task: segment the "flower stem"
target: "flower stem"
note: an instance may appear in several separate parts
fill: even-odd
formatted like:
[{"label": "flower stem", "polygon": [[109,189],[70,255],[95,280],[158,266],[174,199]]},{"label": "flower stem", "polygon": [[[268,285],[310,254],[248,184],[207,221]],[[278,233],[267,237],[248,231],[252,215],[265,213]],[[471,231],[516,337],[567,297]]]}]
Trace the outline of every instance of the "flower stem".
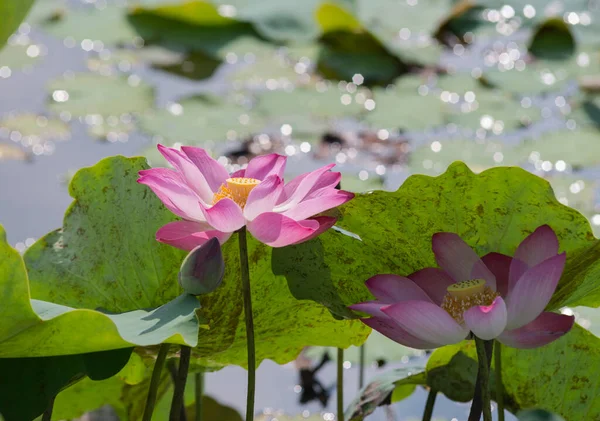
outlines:
[{"label": "flower stem", "polygon": [[251,290],[248,259],[247,237],[246,228],[244,227],[238,231],[239,235],[240,270],[242,281],[245,316],[247,341],[248,378],[246,416],[246,421],[254,421],[255,382],[255,376],[256,362],[255,351],[254,328],[252,306]]},{"label": "flower stem", "polygon": [[429,392],[424,411],[422,419],[422,421],[431,421],[432,416],[435,403],[438,391],[432,388]]},{"label": "flower stem", "polygon": [[492,421],[490,399],[489,376],[490,367],[488,362],[491,355],[488,358],[488,352],[486,352],[486,346],[485,341],[475,336],[475,338],[478,360],[478,377],[480,381],[479,385],[481,392],[481,402],[484,421]]},{"label": "flower stem", "polygon": [[143,421],[150,421],[152,417],[153,412],[156,401],[157,393],[160,382],[161,375],[170,345],[168,344],[161,344],[155,364],[153,370],[145,407],[143,417]]},{"label": "flower stem", "polygon": [[366,344],[364,344],[360,346],[359,353],[360,366],[359,367],[359,389],[362,389],[364,384],[365,364],[365,350]]},{"label": "flower stem", "polygon": [[200,372],[195,374],[195,421],[202,421],[202,402],[204,390],[204,372]]},{"label": "flower stem", "polygon": [[496,399],[498,410],[498,421],[505,421],[504,406],[504,391],[502,379],[501,347],[501,343],[496,340],[494,351],[495,370],[496,378]]},{"label": "flower stem", "polygon": [[337,348],[337,421],[344,421],[344,414],[343,391],[343,372],[344,354],[344,350],[341,348]]},{"label": "flower stem", "polygon": [[184,395],[190,361],[191,349],[190,347],[181,345],[179,367],[174,386],[174,392],[171,407],[169,421],[180,421],[182,418],[182,413],[185,415],[183,404],[184,404]]},{"label": "flower stem", "polygon": [[52,397],[48,404],[48,405],[42,416],[42,421],[51,421],[52,415],[55,399],[55,397]]},{"label": "flower stem", "polygon": [[[482,374],[478,371],[474,393],[474,397],[472,403],[468,419],[468,421],[480,421],[483,408],[482,398],[481,379]],[[488,371],[491,364],[491,361],[493,349],[493,341],[484,341]]]}]

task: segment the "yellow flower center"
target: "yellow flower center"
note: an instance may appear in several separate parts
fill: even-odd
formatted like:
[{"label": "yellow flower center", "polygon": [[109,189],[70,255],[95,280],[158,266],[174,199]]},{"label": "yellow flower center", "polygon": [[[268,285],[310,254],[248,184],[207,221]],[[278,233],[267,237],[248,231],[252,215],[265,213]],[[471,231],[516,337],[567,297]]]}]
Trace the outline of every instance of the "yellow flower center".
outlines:
[{"label": "yellow flower center", "polygon": [[227,198],[232,200],[242,208],[246,205],[246,202],[250,193],[260,182],[260,180],[242,177],[228,178],[225,184],[221,185],[218,192],[214,194],[213,201],[213,205],[222,199]]},{"label": "yellow flower center", "polygon": [[441,308],[445,309],[459,324],[464,322],[463,316],[464,312],[472,307],[479,305],[487,306],[492,304],[494,300],[499,294],[495,292],[490,288],[486,286],[485,280],[479,279],[474,279],[453,284],[447,287],[447,293],[442,301]]}]

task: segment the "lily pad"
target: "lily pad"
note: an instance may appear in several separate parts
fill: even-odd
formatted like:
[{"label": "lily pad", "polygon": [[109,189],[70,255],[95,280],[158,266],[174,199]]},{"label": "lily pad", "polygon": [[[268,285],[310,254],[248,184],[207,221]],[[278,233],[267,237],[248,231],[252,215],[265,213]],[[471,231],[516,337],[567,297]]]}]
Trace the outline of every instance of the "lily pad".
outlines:
[{"label": "lily pad", "polygon": [[214,96],[204,95],[199,95],[182,99],[164,110],[154,110],[139,117],[139,125],[142,131],[159,136],[169,142],[180,142],[184,144],[199,145],[205,145],[210,142],[218,143],[226,141],[232,134],[234,138],[244,137],[252,134],[263,126],[262,120],[249,110],[244,107]]},{"label": "lily pad", "polygon": [[12,131],[19,132],[23,138],[29,139],[28,144],[33,144],[47,140],[60,141],[70,139],[70,127],[60,119],[52,118],[48,118],[44,116],[27,113],[23,114],[11,114],[0,120],[0,127]]},{"label": "lily pad", "polygon": [[408,130],[421,130],[440,126],[445,122],[444,111],[447,107],[434,92],[420,91],[425,94],[419,94],[419,87],[426,86],[427,81],[417,76],[407,76],[399,79],[395,87],[381,88],[373,88],[373,98],[375,102],[375,109],[365,116],[365,121],[375,128],[399,129]]},{"label": "lily pad", "polygon": [[11,34],[16,30],[21,22],[26,16],[34,1],[32,0],[0,0],[0,16],[2,16],[3,23],[0,29],[0,48],[2,48]]},{"label": "lily pad", "polygon": [[317,67],[320,73],[326,77],[334,79],[351,80],[354,74],[362,74],[365,85],[384,85],[389,83],[406,70],[406,66],[399,58],[392,54],[377,37],[361,24],[359,20],[348,10],[335,3],[324,3],[316,10],[316,18],[322,34],[319,42],[324,46],[319,56]]},{"label": "lily pad", "polygon": [[492,140],[481,141],[473,139],[449,139],[445,140],[436,140],[411,152],[410,163],[411,172],[418,174],[436,175],[445,171],[449,165],[458,160],[464,161],[474,172],[480,172],[499,165],[517,165],[526,161],[527,157],[513,152],[511,148],[507,147],[500,142]]},{"label": "lily pad", "polygon": [[182,1],[168,2],[145,2],[133,8],[130,13],[129,20],[141,37],[149,42],[169,46],[176,46],[194,51],[201,51],[211,56],[224,58],[228,45],[241,37],[256,36],[256,32],[251,24],[239,21],[224,14],[211,2],[195,0],[186,2]]},{"label": "lily pad", "polygon": [[63,78],[52,81],[48,86],[49,96],[48,108],[55,113],[59,113],[65,111],[74,116],[83,116],[94,114],[105,116],[118,116],[122,114],[143,111],[153,106],[154,98],[154,88],[140,81],[118,77],[105,76],[89,73],[79,73],[67,79]]},{"label": "lily pad", "polygon": [[325,87],[317,91],[314,87],[298,88],[288,92],[284,90],[269,91],[257,96],[257,111],[264,114],[266,118],[273,116],[280,119],[287,117],[292,117],[300,113],[305,114],[315,119],[330,119],[347,117],[352,116],[358,116],[364,106],[358,103],[355,96],[345,91],[340,90],[336,85]]},{"label": "lily pad", "polygon": [[42,54],[41,48],[36,44],[8,44],[0,52],[0,68],[5,66],[13,70],[17,70],[24,69],[34,64]]},{"label": "lily pad", "polygon": [[575,51],[575,40],[571,32],[568,24],[561,18],[551,18],[541,24],[536,28],[529,45],[529,52],[538,58],[549,59],[564,59],[570,57]]},{"label": "lily pad", "polygon": [[[577,167],[592,166],[600,164],[600,131],[593,129],[586,129],[577,131],[557,131],[549,133],[535,140],[526,139],[519,148],[522,159],[526,160],[529,155],[532,151],[538,151],[540,160],[554,162],[561,160],[570,165]],[[581,152],[586,150],[586,154]]]},{"label": "lily pad", "polygon": [[22,161],[30,159],[31,155],[17,145],[10,143],[0,142],[0,161],[7,160],[15,160]]},{"label": "lily pad", "polygon": [[127,8],[122,6],[112,5],[100,10],[96,7],[78,8],[71,8],[57,19],[48,20],[42,23],[42,28],[54,36],[64,39],[70,37],[78,44],[85,40],[94,43],[100,42],[102,46],[107,45],[133,45],[135,39],[138,35],[131,24],[127,19]]}]

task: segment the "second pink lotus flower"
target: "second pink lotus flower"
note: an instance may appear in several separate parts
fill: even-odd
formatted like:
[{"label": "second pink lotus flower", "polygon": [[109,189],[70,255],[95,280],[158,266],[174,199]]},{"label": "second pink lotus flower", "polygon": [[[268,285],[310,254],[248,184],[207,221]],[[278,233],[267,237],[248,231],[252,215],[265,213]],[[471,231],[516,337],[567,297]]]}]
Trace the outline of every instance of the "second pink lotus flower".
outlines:
[{"label": "second pink lotus flower", "polygon": [[335,218],[315,215],[344,203],[355,196],[351,193],[335,189],[341,178],[340,173],[330,171],[332,164],[300,176],[285,184],[283,179],[286,157],[275,154],[260,156],[251,160],[246,168],[230,175],[224,166],[208,155],[204,149],[184,146],[180,150],[159,145],[158,149],[175,169],[157,168],[141,171],[138,182],[149,186],[169,210],[184,220],[172,222],[160,228],[156,234],[157,240],[188,251],[216,236],[222,244],[236,231],[245,226],[260,241],[272,247],[281,247],[302,242],[314,237],[331,227],[335,222]]},{"label": "second pink lotus flower", "polygon": [[373,317],[362,319],[364,323],[395,341],[412,348],[429,349],[460,342],[468,337],[471,333],[484,340],[496,339],[507,346],[518,348],[533,348],[545,345],[557,339],[570,330],[574,322],[574,317],[544,311],[556,288],[565,264],[565,253],[558,254],[559,246],[557,237],[551,228],[545,225],[540,227],[519,245],[513,257],[497,253],[491,253],[481,258],[455,233],[438,233],[433,236],[432,246],[439,268],[425,268],[406,277],[394,275],[376,275],[365,283],[377,300],[353,305],[352,309],[368,313]]}]

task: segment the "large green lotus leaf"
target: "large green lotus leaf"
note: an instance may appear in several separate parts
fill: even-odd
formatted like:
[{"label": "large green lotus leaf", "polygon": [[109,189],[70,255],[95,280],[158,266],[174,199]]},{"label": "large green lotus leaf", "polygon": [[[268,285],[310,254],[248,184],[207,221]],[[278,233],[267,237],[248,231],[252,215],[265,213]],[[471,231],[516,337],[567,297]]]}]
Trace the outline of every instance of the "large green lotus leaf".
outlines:
[{"label": "large green lotus leaf", "polygon": [[[462,163],[455,163],[442,175],[434,178],[420,175],[411,176],[395,193],[379,192],[359,195],[341,208],[342,216],[336,225],[361,238],[360,247],[339,256],[335,274],[335,279],[345,285],[352,285],[356,278],[365,280],[376,273],[394,273],[406,275],[423,268],[436,266],[431,246],[432,235],[437,232],[448,231],[457,233],[481,256],[492,251],[512,255],[520,242],[540,225],[549,224],[559,236],[561,250],[567,251],[567,267],[557,289],[556,298],[551,304],[551,309],[563,305],[578,305],[599,306],[600,294],[595,274],[600,268],[594,259],[600,244],[594,237],[587,219],[575,210],[561,204],[557,200],[548,182],[519,168],[501,167],[475,174]],[[298,253],[295,266],[289,270],[295,274],[303,273],[308,280],[316,274],[318,279],[327,279],[334,276],[320,273],[314,264],[309,268]],[[335,232],[329,232],[319,238],[326,250],[335,248]],[[319,300],[317,291],[313,298]],[[302,248],[307,246],[299,245],[293,247]]]},{"label": "large green lotus leaf", "polygon": [[21,22],[26,16],[34,1],[35,0],[0,0],[0,16],[2,16],[2,24],[0,27],[0,49],[3,47],[9,37],[18,27]]},{"label": "large green lotus leaf", "polygon": [[85,116],[89,114],[98,114],[104,116],[120,116],[121,114],[144,111],[152,107],[154,102],[154,88],[142,82],[129,82],[127,78],[107,76],[90,73],[78,73],[72,77],[53,80],[47,87],[50,95],[48,107],[52,111],[58,113],[66,111],[75,116]]},{"label": "large green lotus leaf", "polygon": [[549,412],[545,410],[537,409],[530,409],[521,411],[517,414],[519,421],[565,421],[563,418],[555,414]]},{"label": "large green lotus leaf", "polygon": [[[137,346],[156,345],[164,341],[195,346],[198,339],[198,321],[195,313],[200,304],[195,297],[185,294],[166,304],[152,311],[138,310],[120,314],[106,314],[95,310],[75,309],[61,305],[39,300],[30,300],[27,275],[21,256],[7,244],[4,229],[0,226],[0,288],[2,301],[7,303],[0,308],[0,316],[5,321],[0,328],[0,357],[36,357],[88,353]],[[47,281],[52,276],[48,273]]]},{"label": "large green lotus leaf", "polygon": [[[87,375],[92,380],[103,380],[109,378],[119,372],[129,359],[132,348],[114,351],[101,352],[71,356],[63,356],[32,358],[0,358],[0,370],[3,374],[0,378],[0,412],[6,421],[30,421],[39,415],[45,410],[49,403],[60,390],[78,381]],[[94,405],[86,409],[95,409]]]},{"label": "large green lotus leaf", "polygon": [[29,273],[33,298],[41,299],[76,308],[102,308],[112,312],[121,312],[159,306],[178,296],[180,291],[177,281],[177,274],[185,253],[169,246],[157,243],[154,236],[157,229],[171,220],[173,216],[146,187],[137,184],[138,171],[147,168],[144,158],[115,157],[102,160],[94,166],[79,170],[71,180],[69,191],[74,200],[65,215],[62,229],[49,233],[30,248],[24,256]]},{"label": "large green lotus leaf", "polygon": [[518,408],[526,408],[539,407],[561,415],[568,421],[600,419],[600,385],[595,374],[600,368],[600,339],[576,324],[570,333],[549,345],[531,350],[519,350],[506,347],[502,347],[503,381],[506,392]]},{"label": "large green lotus leaf", "polygon": [[[339,314],[353,316],[344,305],[369,298],[361,280],[355,280],[351,283],[338,283],[335,277],[327,276],[328,266],[335,264],[340,248],[358,240],[338,233],[331,233],[332,237],[345,237],[329,243],[327,250],[319,238],[300,246],[272,249],[252,238],[248,239],[257,360],[270,359],[282,364],[293,360],[306,345],[344,347],[362,344],[368,335],[369,329],[357,320],[337,320],[331,314],[327,307]],[[231,364],[246,366],[246,339],[241,287],[239,280],[239,261],[238,238],[235,234],[223,246],[226,269],[224,281],[218,290],[201,299],[204,308],[215,306],[213,300],[221,299],[224,303],[221,311],[237,312],[239,319],[233,344],[223,352],[210,354],[198,348],[199,356],[205,356],[209,364],[217,366]],[[295,268],[299,269],[299,273],[287,274]],[[312,264],[314,268],[304,267]]]},{"label": "large green lotus leaf", "polygon": [[[119,419],[123,421],[127,421],[125,409],[121,397],[123,386],[123,381],[116,375],[105,380],[99,381],[94,381],[88,378],[85,378],[75,384],[60,392],[57,396],[54,404],[52,420],[56,421],[68,419],[77,419],[86,413],[108,405],[119,415]],[[146,395],[140,398],[145,402],[145,398],[148,390],[146,386]]]}]

